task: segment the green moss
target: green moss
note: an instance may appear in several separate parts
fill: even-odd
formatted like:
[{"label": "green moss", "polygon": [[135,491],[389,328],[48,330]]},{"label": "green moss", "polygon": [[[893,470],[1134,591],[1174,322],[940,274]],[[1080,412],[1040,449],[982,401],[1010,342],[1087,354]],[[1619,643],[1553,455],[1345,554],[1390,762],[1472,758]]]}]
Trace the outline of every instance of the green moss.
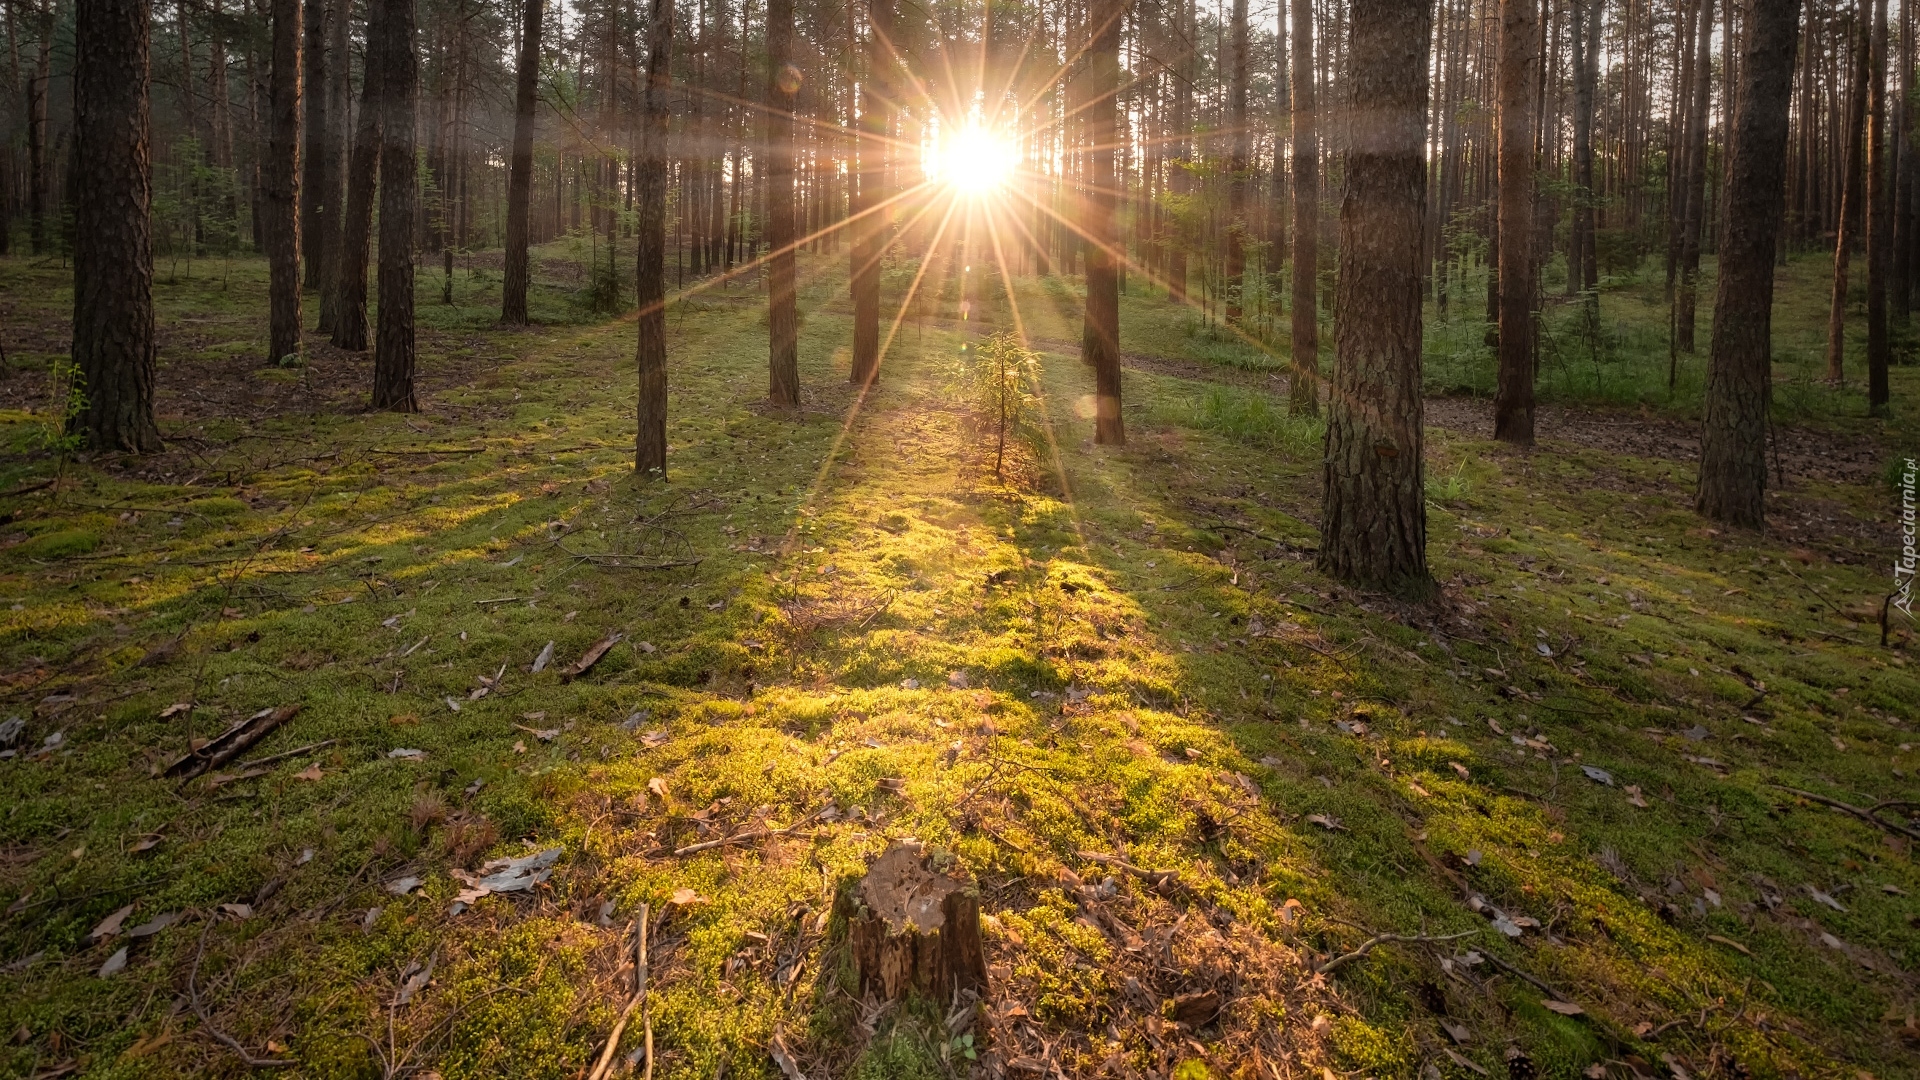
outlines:
[{"label": "green moss", "polygon": [[37,536],[20,547],[21,552],[32,559],[55,560],[90,553],[100,546],[102,538],[98,532],[90,529],[62,529]]}]

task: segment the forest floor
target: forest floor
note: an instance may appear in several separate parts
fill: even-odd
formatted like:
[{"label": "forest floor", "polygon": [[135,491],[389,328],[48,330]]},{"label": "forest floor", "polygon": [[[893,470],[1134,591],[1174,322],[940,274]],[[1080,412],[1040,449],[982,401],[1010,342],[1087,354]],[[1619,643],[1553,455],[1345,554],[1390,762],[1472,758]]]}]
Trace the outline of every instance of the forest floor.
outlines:
[{"label": "forest floor", "polygon": [[[631,922],[650,905],[651,1037],[661,1078],[806,1077],[1869,1077],[1920,1076],[1920,873],[1913,860],[1920,681],[1910,621],[1878,625],[1897,544],[1898,461],[1920,449],[1920,369],[1894,370],[1895,421],[1865,421],[1857,389],[1827,390],[1803,377],[1823,300],[1817,260],[1792,263],[1782,284],[1779,472],[1766,536],[1711,529],[1691,513],[1699,357],[1667,393],[1656,284],[1610,288],[1581,355],[1553,317],[1538,449],[1493,444],[1482,389],[1473,322],[1435,322],[1430,334],[1429,555],[1442,595],[1424,606],[1338,587],[1313,571],[1320,427],[1284,416],[1283,365],[1138,289],[1124,300],[1129,445],[1093,446],[1070,280],[1019,281],[1021,324],[1043,351],[1035,437],[1016,440],[1004,476],[956,378],[967,333],[950,304],[904,323],[871,394],[848,389],[844,276],[830,258],[804,261],[801,415],[765,408],[765,314],[750,283],[703,293],[670,311],[670,482],[643,486],[632,476],[633,322],[579,313],[554,270],[527,331],[493,325],[498,278],[477,259],[442,306],[438,273],[421,274],[421,415],[365,413],[368,362],[316,343],[304,368],[264,368],[264,271],[256,260],[160,268],[162,455],[62,460],[48,387],[71,307],[67,272],[55,263],[0,262],[0,718],[0,1075],[243,1075],[242,1054],[298,1063],[295,1076],[583,1077],[628,998]],[[986,1000],[880,1009],[854,998],[841,897],[892,837],[948,850],[979,882],[992,981]],[[264,712],[279,725],[245,753],[186,781],[167,773],[195,745]],[[615,1061],[630,1068],[646,1038],[636,1018]]]}]

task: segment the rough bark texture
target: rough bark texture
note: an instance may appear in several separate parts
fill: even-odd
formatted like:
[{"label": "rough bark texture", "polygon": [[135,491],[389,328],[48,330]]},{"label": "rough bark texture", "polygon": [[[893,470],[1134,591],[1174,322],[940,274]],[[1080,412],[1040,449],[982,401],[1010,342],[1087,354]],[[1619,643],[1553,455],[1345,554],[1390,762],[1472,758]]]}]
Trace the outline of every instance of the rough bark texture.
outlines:
[{"label": "rough bark texture", "polygon": [[666,478],[667,434],[666,342],[664,304],[665,212],[673,19],[672,0],[651,0],[646,87],[643,97],[637,181],[636,212],[638,329],[636,351],[638,378],[636,470],[643,478]]},{"label": "rough bark texture", "polygon": [[1534,343],[1533,306],[1536,265],[1533,253],[1534,175],[1534,111],[1539,73],[1537,0],[1501,0],[1500,15],[1498,209],[1502,241],[1499,247],[1499,343],[1497,385],[1494,409],[1494,437],[1499,441],[1528,446],[1534,442]]},{"label": "rough bark texture", "polygon": [[878,209],[886,202],[892,99],[891,93],[893,0],[868,0],[867,75],[860,89],[859,144],[859,175],[853,210],[855,239],[851,252],[851,285],[854,319],[850,381],[861,386],[877,381],[879,373],[879,302],[880,264],[886,248],[887,230],[884,211]]},{"label": "rough bark texture", "polygon": [[502,322],[523,326],[528,322],[527,295],[529,280],[530,210],[533,164],[532,158],[543,18],[543,0],[526,0],[516,81],[515,123],[510,163],[502,302]]},{"label": "rough bark texture", "polygon": [[1888,414],[1888,368],[1890,357],[1887,302],[1892,213],[1890,182],[1892,177],[1888,135],[1889,107],[1887,88],[1888,30],[1887,0],[1874,0],[1869,57],[1871,67],[1868,98],[1868,128],[1865,185],[1868,336],[1869,414],[1881,417]]},{"label": "rough bark texture", "polygon": [[1674,345],[1679,352],[1694,353],[1698,284],[1707,188],[1708,125],[1710,120],[1711,58],[1713,0],[1701,0],[1698,16],[1696,55],[1693,64],[1691,113],[1687,123],[1687,142],[1678,257],[1678,286],[1674,303]]},{"label": "rough bark texture", "polygon": [[1827,379],[1838,385],[1844,378],[1844,318],[1852,249],[1862,217],[1864,145],[1867,88],[1870,72],[1868,44],[1863,33],[1855,51],[1856,59],[1853,87],[1847,121],[1845,173],[1835,247],[1829,309],[1827,352]]},{"label": "rough bark texture", "polygon": [[73,359],[83,383],[87,407],[70,422],[94,449],[144,453],[163,449],[154,418],[155,332],[151,246],[149,128],[149,5],[143,0],[81,0],[76,4],[74,90],[75,138],[72,163],[75,191]]},{"label": "rough bark texture", "polygon": [[1292,124],[1293,252],[1291,272],[1291,320],[1292,368],[1289,410],[1295,414],[1317,415],[1320,374],[1318,357],[1317,262],[1319,179],[1319,148],[1316,130],[1313,34],[1313,6],[1310,0],[1292,0]]},{"label": "rough bark texture", "polygon": [[324,244],[325,258],[319,283],[319,311],[317,332],[332,335],[336,324],[337,283],[344,232],[344,190],[346,181],[343,145],[350,107],[350,79],[351,63],[349,45],[352,0],[331,0],[328,27],[329,74],[326,82],[327,110],[326,129],[317,149],[320,162],[319,185],[326,208],[323,221],[323,231],[317,242]]},{"label": "rough bark texture", "polygon": [[767,91],[765,196],[767,204],[766,240],[770,250],[768,265],[769,339],[769,401],[788,408],[799,405],[799,377],[797,365],[797,326],[795,267],[792,248],[795,238],[792,112],[801,74],[790,65],[794,26],[793,0],[768,0],[766,38],[769,68]]},{"label": "rough bark texture", "polygon": [[384,8],[382,69],[378,297],[372,402],[373,409],[419,412],[414,386],[416,355],[414,307],[415,299],[413,251],[417,196],[416,188],[415,119],[417,84],[417,62],[413,0],[373,0]]},{"label": "rough bark texture", "polygon": [[1082,227],[1085,234],[1087,296],[1080,359],[1093,369],[1095,379],[1096,443],[1117,445],[1125,443],[1118,331],[1118,278],[1116,262],[1118,239],[1114,222],[1116,181],[1115,174],[1116,91],[1118,86],[1120,33],[1126,5],[1120,0],[1097,0],[1089,12],[1091,40],[1084,64],[1075,81],[1085,80],[1085,90],[1078,95],[1086,127],[1085,180],[1081,187]]},{"label": "rough bark texture", "polygon": [[328,110],[327,0],[303,0],[302,62],[304,122],[303,127],[301,224],[305,288],[318,290],[324,287],[330,218],[335,211],[325,181],[325,144],[330,136]]},{"label": "rough bark texture", "polygon": [[1706,396],[1696,510],[1711,519],[1756,529],[1764,523],[1765,446],[1770,387],[1770,331],[1775,251],[1783,208],[1789,98],[1799,16],[1799,0],[1753,0],[1745,38],[1732,140]]},{"label": "rough bark texture", "polygon": [[1229,203],[1225,245],[1225,318],[1230,323],[1238,323],[1242,317],[1245,270],[1245,246],[1250,136],[1248,110],[1249,50],[1248,0],[1233,0],[1231,72],[1228,97],[1229,147]]},{"label": "rough bark texture", "polygon": [[272,32],[269,105],[270,135],[262,176],[262,230],[269,266],[269,365],[300,355],[302,322],[300,269],[301,239],[298,214],[301,71],[301,0],[271,0]]},{"label": "rough bark texture", "polygon": [[1353,0],[1349,62],[1353,110],[1341,220],[1339,287],[1335,302],[1336,364],[1328,412],[1319,567],[1339,579],[1416,594],[1432,591],[1425,556],[1421,380],[1422,310],[1421,273],[1426,171],[1422,153],[1427,94],[1431,9],[1425,0]]},{"label": "rough bark texture", "polygon": [[912,991],[944,1006],[961,990],[985,996],[987,975],[980,924],[978,896],[970,880],[941,870],[917,840],[894,842],[874,863],[856,890],[849,920],[850,945],[859,977],[859,995],[882,1001],[900,1000]]},{"label": "rough bark texture", "polygon": [[369,329],[367,313],[367,274],[374,199],[378,176],[381,129],[385,37],[383,4],[376,2],[368,4],[362,94],[346,182],[345,213],[336,251],[338,260],[333,283],[335,294],[332,342],[337,348],[359,352],[369,348]]},{"label": "rough bark texture", "polygon": [[[1594,250],[1595,217],[1593,187],[1592,133],[1594,105],[1594,83],[1588,58],[1589,54],[1598,50],[1597,18],[1588,13],[1588,0],[1573,0],[1570,12],[1571,57],[1574,97],[1572,124],[1573,204],[1569,246],[1567,289],[1569,294],[1593,288],[1596,282],[1588,267],[1598,268]],[[1593,9],[1597,13],[1600,0],[1593,0]]]}]

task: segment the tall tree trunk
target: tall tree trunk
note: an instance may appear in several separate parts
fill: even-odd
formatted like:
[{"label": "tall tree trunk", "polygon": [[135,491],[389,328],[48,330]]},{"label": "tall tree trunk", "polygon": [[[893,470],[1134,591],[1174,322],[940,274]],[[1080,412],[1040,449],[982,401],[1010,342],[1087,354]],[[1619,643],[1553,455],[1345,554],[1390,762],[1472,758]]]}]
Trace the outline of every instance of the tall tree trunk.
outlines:
[{"label": "tall tree trunk", "polygon": [[1425,173],[1423,146],[1432,9],[1427,0],[1352,0],[1347,99],[1366,107],[1350,117],[1339,255],[1339,286],[1335,299],[1336,364],[1329,407],[1323,473],[1324,498],[1318,566],[1343,580],[1419,595],[1430,594],[1433,587],[1426,563],[1421,390],[1422,298],[1420,293]]},{"label": "tall tree trunk", "polygon": [[1588,0],[1571,0],[1570,13],[1571,64],[1573,81],[1572,150],[1573,185],[1566,290],[1569,295],[1586,290],[1585,253],[1593,245],[1592,160],[1593,86],[1588,77],[1587,51],[1597,48],[1597,32],[1591,28],[1588,17]]},{"label": "tall tree trunk", "polygon": [[1679,244],[1678,287],[1674,298],[1673,333],[1675,350],[1691,354],[1694,350],[1698,283],[1706,214],[1708,137],[1708,123],[1710,118],[1711,56],[1713,0],[1700,0],[1692,84],[1687,133],[1685,188]]},{"label": "tall tree trunk", "polygon": [[1893,221],[1889,259],[1889,287],[1891,294],[1891,316],[1897,325],[1905,328],[1910,321],[1913,265],[1912,254],[1914,178],[1916,163],[1911,143],[1912,114],[1911,85],[1914,62],[1913,38],[1916,28],[1911,4],[1902,4],[1897,88],[1893,95],[1893,121],[1889,136],[1889,160],[1895,168],[1895,179],[1892,186]]},{"label": "tall tree trunk", "polygon": [[1892,171],[1889,157],[1888,44],[1888,0],[1874,0],[1869,55],[1871,70],[1868,97],[1869,111],[1865,185],[1868,336],[1869,414],[1876,416],[1889,416],[1888,368],[1890,360],[1887,301],[1892,225]]},{"label": "tall tree trunk", "polygon": [[1501,0],[1499,80],[1498,210],[1501,230],[1498,384],[1494,408],[1494,437],[1500,441],[1529,447],[1534,441],[1534,338],[1533,311],[1536,265],[1533,252],[1535,117],[1539,71],[1538,0]]},{"label": "tall tree trunk", "polygon": [[72,167],[75,184],[74,303],[71,355],[83,381],[87,407],[69,423],[95,450],[146,453],[163,449],[154,416],[155,348],[150,206],[151,190],[149,147],[150,9],[145,0],[78,0],[76,6],[74,88],[75,140]]},{"label": "tall tree trunk", "polygon": [[333,200],[325,185],[326,145],[330,135],[328,124],[328,97],[329,59],[327,55],[327,0],[302,0],[303,13],[302,100],[304,107],[300,225],[304,264],[304,284],[307,289],[323,289],[324,285]]},{"label": "tall tree trunk", "polygon": [[647,66],[640,137],[636,225],[637,255],[636,289],[639,308],[636,352],[638,379],[636,470],[644,478],[666,478],[667,435],[666,337],[664,307],[665,208],[673,19],[673,0],[651,0]]},{"label": "tall tree trunk", "polygon": [[[1175,0],[1174,23],[1176,29],[1175,48],[1179,57],[1174,82],[1173,121],[1175,140],[1171,149],[1172,158],[1170,188],[1180,212],[1169,219],[1168,284],[1171,298],[1184,303],[1188,297],[1189,257],[1187,232],[1181,217],[1192,212],[1185,198],[1191,193],[1193,180],[1189,167],[1193,153],[1190,139],[1193,127],[1194,83],[1197,70],[1198,44],[1192,33],[1190,13],[1194,0]],[[1293,0],[1296,4],[1308,3],[1312,0]]]},{"label": "tall tree trunk", "polygon": [[48,126],[48,99],[50,90],[52,41],[54,26],[52,0],[41,0],[37,13],[38,47],[34,71],[28,82],[27,123],[28,153],[29,233],[31,252],[37,258],[49,251],[48,219],[50,207],[50,167],[47,150]]},{"label": "tall tree trunk", "polygon": [[1319,382],[1317,293],[1319,164],[1314,77],[1313,0],[1290,0],[1292,21],[1292,143],[1293,245],[1291,275],[1291,341],[1290,412],[1295,415],[1317,415]]},{"label": "tall tree trunk", "polygon": [[[1115,142],[1121,25],[1125,11],[1124,0],[1096,0],[1089,12],[1091,42],[1076,81],[1085,80],[1085,90],[1078,95],[1089,145],[1085,153],[1086,180],[1080,191],[1086,246],[1086,301],[1080,359],[1094,370],[1096,402],[1096,444],[1119,445],[1125,442],[1118,333],[1119,329],[1117,260]],[[1242,5],[1241,17],[1244,24],[1244,0],[1235,0]]]},{"label": "tall tree trunk", "polygon": [[367,5],[362,92],[346,181],[345,211],[337,251],[338,260],[333,285],[336,292],[332,344],[344,350],[359,352],[369,348],[369,329],[367,311],[367,274],[374,199],[378,175],[383,113],[385,35],[383,4],[376,0]]},{"label": "tall tree trunk", "polygon": [[1250,134],[1248,111],[1248,86],[1250,70],[1250,44],[1248,20],[1248,0],[1233,0],[1231,75],[1228,98],[1229,126],[1229,203],[1225,245],[1225,313],[1228,323],[1239,324],[1244,309],[1245,249]]},{"label": "tall tree trunk", "polygon": [[324,135],[316,149],[320,159],[319,188],[324,194],[318,197],[325,209],[321,222],[325,259],[319,284],[320,309],[316,332],[332,335],[335,327],[339,277],[344,237],[346,166],[342,147],[350,113],[351,60],[349,45],[353,0],[330,0],[327,53],[330,58],[325,90],[327,99]]},{"label": "tall tree trunk", "polygon": [[1844,318],[1848,292],[1851,252],[1862,217],[1864,148],[1864,133],[1870,69],[1870,47],[1866,25],[1865,0],[1856,0],[1860,17],[1856,21],[1856,61],[1845,135],[1845,170],[1837,228],[1829,311],[1827,351],[1827,380],[1838,385],[1844,379]]},{"label": "tall tree trunk", "polygon": [[516,78],[515,121],[510,163],[502,302],[502,322],[513,325],[524,325],[529,321],[527,301],[530,273],[530,201],[533,178],[533,154],[544,0],[526,0]]},{"label": "tall tree trunk", "polygon": [[864,387],[879,379],[879,300],[880,266],[887,244],[885,205],[892,112],[893,0],[868,0],[869,29],[866,47],[867,77],[860,89],[859,146],[859,173],[855,210],[855,242],[852,249],[851,284],[854,320],[850,382]]},{"label": "tall tree trunk", "polygon": [[1734,125],[1730,142],[1717,291],[1706,393],[1696,510],[1708,518],[1751,529],[1763,526],[1766,473],[1765,447],[1770,397],[1770,336],[1775,254],[1783,208],[1788,117],[1800,0],[1755,0],[1749,8]]},{"label": "tall tree trunk", "polygon": [[419,412],[414,386],[416,359],[414,307],[415,298],[413,253],[417,213],[416,112],[418,62],[415,47],[414,0],[373,0],[384,8],[382,73],[378,295],[372,401],[372,408],[402,412]]},{"label": "tall tree trunk", "polygon": [[301,0],[271,0],[272,30],[269,145],[262,173],[262,224],[269,266],[269,364],[279,364],[301,355],[302,316],[300,270],[301,238],[298,206],[300,174]]},{"label": "tall tree trunk", "polygon": [[768,263],[769,343],[769,401],[778,406],[791,407],[799,405],[799,377],[797,365],[797,321],[794,253],[795,227],[793,168],[792,110],[802,77],[791,61],[794,26],[793,0],[769,0],[766,19],[766,45],[768,52],[767,113],[765,138],[767,201],[766,240],[770,250]]}]

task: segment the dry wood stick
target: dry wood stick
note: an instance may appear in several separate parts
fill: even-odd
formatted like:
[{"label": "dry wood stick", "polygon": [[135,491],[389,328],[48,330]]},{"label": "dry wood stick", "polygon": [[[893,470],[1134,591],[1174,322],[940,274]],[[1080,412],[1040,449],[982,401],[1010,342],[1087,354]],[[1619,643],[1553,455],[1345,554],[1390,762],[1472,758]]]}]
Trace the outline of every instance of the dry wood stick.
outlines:
[{"label": "dry wood stick", "polygon": [[1315,973],[1326,974],[1350,962],[1363,958],[1378,945],[1390,942],[1417,943],[1450,941],[1480,933],[1480,928],[1447,935],[1401,935],[1388,933],[1376,934],[1352,952],[1331,959],[1315,967]]},{"label": "dry wood stick", "polygon": [[[625,1028],[635,1011],[643,1006],[648,991],[648,945],[649,905],[644,903],[640,905],[636,925],[636,950],[635,989],[613,1028],[597,1063],[588,1075],[587,1080],[604,1080]],[[651,1025],[649,1011],[645,1016],[645,1046],[647,1062],[644,1076],[650,1079],[652,1070]]]},{"label": "dry wood stick", "polygon": [[1862,808],[1831,798],[1800,789],[1774,784],[1767,785],[1835,808],[1888,831],[1901,834],[1915,840],[1920,840],[1920,831],[1878,818],[1874,812],[1884,807],[1897,807],[1911,805],[1910,802],[1899,800],[1882,801],[1869,808]]}]

